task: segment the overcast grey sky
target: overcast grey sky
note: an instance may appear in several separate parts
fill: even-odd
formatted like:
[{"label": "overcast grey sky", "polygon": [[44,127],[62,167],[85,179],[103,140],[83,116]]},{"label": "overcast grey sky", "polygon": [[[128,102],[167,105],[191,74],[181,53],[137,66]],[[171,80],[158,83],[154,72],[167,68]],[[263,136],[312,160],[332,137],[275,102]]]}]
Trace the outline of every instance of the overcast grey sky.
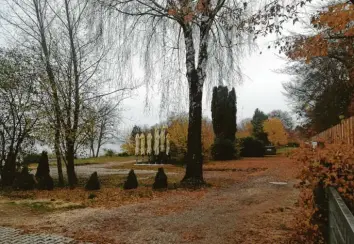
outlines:
[{"label": "overcast grey sky", "polygon": [[[290,80],[291,76],[274,71],[284,68],[287,62],[283,54],[280,58],[278,51],[272,48],[268,50],[268,45],[278,37],[274,36],[268,36],[264,38],[260,37],[258,41],[258,46],[259,50],[247,55],[243,60],[241,65],[243,71],[244,79],[243,83],[236,86],[237,98],[237,122],[243,119],[252,117],[255,109],[258,108],[267,113],[275,109],[279,109],[291,112],[291,109],[283,93],[284,91],[282,84]],[[126,111],[123,116],[123,127],[128,128],[134,125],[152,125],[158,123],[163,122],[164,118],[159,117],[160,100],[157,93],[153,94],[154,99],[151,101],[151,105],[147,110],[145,106],[145,88],[140,88],[137,96],[125,101],[125,105]],[[292,35],[295,33],[307,34],[313,30],[308,29],[309,19],[312,13],[319,9],[324,3],[320,0],[314,0],[312,3],[301,9],[301,20],[294,25],[291,21],[283,26],[283,36]],[[210,105],[203,103],[203,116],[211,117]],[[293,115],[294,120],[297,118]],[[204,91],[204,99],[206,95]]]},{"label": "overcast grey sky", "polygon": [[[277,50],[271,49],[267,49],[268,44],[265,43],[259,46],[260,51],[257,51],[245,58],[242,64],[244,76],[244,80],[242,84],[238,84],[235,88],[237,93],[237,105],[238,109],[237,116],[238,121],[252,116],[255,109],[258,108],[267,113],[275,109],[290,111],[283,93],[282,83],[287,81],[291,78],[288,75],[280,74],[273,71],[283,68],[286,63],[285,59],[278,57]],[[160,102],[158,92],[153,93],[153,98],[148,108],[145,107],[145,88],[141,87],[131,99],[126,100],[124,104],[126,110],[123,114],[123,127],[129,127],[135,124],[140,125],[152,125],[163,121],[164,117],[160,119],[159,114]],[[210,107],[205,102],[203,105],[203,116],[210,116]]]},{"label": "overcast grey sky", "polygon": [[[274,41],[275,37],[269,38],[261,38],[258,46],[259,50],[255,51],[251,54],[246,55],[241,64],[244,78],[244,82],[236,84],[237,100],[237,121],[247,118],[252,117],[254,110],[258,108],[267,113],[275,109],[291,111],[283,94],[284,90],[282,84],[291,78],[287,75],[281,74],[273,71],[283,68],[286,63],[285,59],[279,57],[277,50],[267,48],[270,39]],[[145,86],[143,86],[133,93],[132,98],[126,100],[123,105],[124,106],[122,114],[123,119],[119,129],[129,129],[134,125],[153,125],[164,121],[164,117],[160,117],[160,95],[157,88],[150,92],[149,108],[145,106],[146,90]],[[211,117],[210,107],[209,103],[204,102],[203,107],[203,116]],[[0,42],[1,46],[8,46],[4,38],[0,37]],[[187,99],[181,98],[182,105],[185,104],[185,110],[187,113]],[[293,30],[301,28],[298,26],[289,25],[287,29]],[[204,92],[204,99],[205,101],[206,92]]]}]

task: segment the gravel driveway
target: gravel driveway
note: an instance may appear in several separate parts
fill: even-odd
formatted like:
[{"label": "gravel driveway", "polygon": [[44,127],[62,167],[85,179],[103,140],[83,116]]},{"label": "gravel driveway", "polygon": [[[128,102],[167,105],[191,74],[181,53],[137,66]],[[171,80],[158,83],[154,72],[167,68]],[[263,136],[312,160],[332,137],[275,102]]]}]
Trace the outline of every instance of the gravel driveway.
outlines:
[{"label": "gravel driveway", "polygon": [[[235,172],[222,172],[208,171],[204,173],[207,181],[213,177],[238,179],[227,186],[188,192],[181,194],[168,195],[149,201],[109,209],[101,208],[88,208],[48,214],[44,219],[35,218],[24,227],[36,232],[56,233],[86,241],[98,243],[154,244],[159,243],[163,244],[172,243],[222,244],[247,243],[289,243],[289,237],[292,232],[294,205],[298,196],[298,190],[292,187],[295,181],[288,159],[273,163],[277,166],[264,171],[250,173],[245,171]],[[275,185],[268,182],[287,181],[287,185]],[[88,166],[92,170],[96,167]],[[20,215],[18,221],[22,220]]]}]

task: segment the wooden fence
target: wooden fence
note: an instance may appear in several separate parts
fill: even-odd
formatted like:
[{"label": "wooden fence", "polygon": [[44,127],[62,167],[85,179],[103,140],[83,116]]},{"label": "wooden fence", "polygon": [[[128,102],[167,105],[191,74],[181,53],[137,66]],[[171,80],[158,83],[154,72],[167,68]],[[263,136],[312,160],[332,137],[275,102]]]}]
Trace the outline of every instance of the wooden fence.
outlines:
[{"label": "wooden fence", "polygon": [[348,208],[339,194],[334,188],[330,187],[328,190],[328,199],[329,207],[328,205],[329,212],[328,216],[329,220],[329,244],[354,244],[354,216]]},{"label": "wooden fence", "polygon": [[345,142],[349,144],[354,144],[354,116],[344,120],[339,124],[322,132],[319,134],[311,138],[313,142],[314,141],[324,140],[329,141],[333,143]]}]

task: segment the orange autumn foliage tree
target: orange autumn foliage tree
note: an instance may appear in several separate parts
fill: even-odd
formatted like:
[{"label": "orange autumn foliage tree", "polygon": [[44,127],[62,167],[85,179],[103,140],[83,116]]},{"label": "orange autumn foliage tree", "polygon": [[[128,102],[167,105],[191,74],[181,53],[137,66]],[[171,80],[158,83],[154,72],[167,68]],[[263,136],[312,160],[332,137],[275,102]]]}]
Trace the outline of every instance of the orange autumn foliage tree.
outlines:
[{"label": "orange autumn foliage tree", "polygon": [[330,56],[347,65],[352,69],[354,64],[348,64],[345,60],[353,58],[354,52],[353,42],[354,32],[354,27],[351,23],[354,19],[354,4],[342,3],[330,6],[323,11],[318,13],[317,16],[313,17],[311,23],[316,30],[315,34],[308,36],[300,36],[296,37],[293,43],[286,42],[289,44],[283,47],[289,57],[293,59],[305,59],[308,61],[315,57],[321,57]]},{"label": "orange autumn foliage tree", "polygon": [[[180,116],[176,116],[170,119],[168,125],[168,131],[170,134],[171,148],[171,152],[172,156],[176,157],[180,160],[182,160],[184,156],[187,152],[188,125],[188,117],[181,115]],[[214,134],[212,124],[208,119],[204,118],[202,121],[202,150],[204,158],[209,160],[211,151],[211,147],[214,141]]]},{"label": "orange autumn foliage tree", "polygon": [[130,140],[130,137],[129,137],[125,139],[123,144],[121,146],[121,150],[129,155],[134,155],[135,153],[135,147],[134,143]]},{"label": "orange autumn foliage tree", "polygon": [[210,159],[211,155],[211,148],[214,142],[214,133],[212,123],[211,121],[207,119],[203,119],[202,122],[202,151],[205,159]]},{"label": "orange autumn foliage tree", "polygon": [[250,121],[246,122],[242,127],[244,128],[238,129],[238,131],[236,133],[236,138],[240,138],[251,137],[252,135],[253,130],[253,126],[251,122],[252,121]]},{"label": "orange autumn foliage tree", "polygon": [[130,131],[126,131],[122,133],[124,133],[123,144],[121,144],[120,149],[121,147],[121,151],[127,153],[129,155],[135,155],[135,142],[134,138],[132,138]]},{"label": "orange autumn foliage tree", "polygon": [[[344,75],[348,76],[350,85],[354,85],[354,25],[352,24],[354,20],[354,4],[350,3],[339,3],[328,7],[323,11],[319,12],[314,18],[313,16],[311,23],[316,31],[315,34],[308,36],[302,36],[296,37],[292,42],[287,40],[281,50],[286,52],[287,56],[294,60],[300,60],[304,59],[307,63],[311,62],[311,59],[318,57],[326,57],[334,59],[343,64],[346,69]],[[351,104],[348,109],[350,114],[354,116],[354,95],[353,93]]]},{"label": "orange autumn foliage tree", "polygon": [[263,124],[264,132],[268,134],[268,139],[272,144],[277,146],[286,145],[288,142],[288,134],[284,127],[284,126],[281,120],[277,118],[269,118],[271,119],[267,119]]},{"label": "orange autumn foliage tree", "polygon": [[171,149],[171,154],[176,154],[179,159],[184,157],[187,151],[188,126],[188,118],[186,117],[177,117],[172,119],[169,123],[168,130],[169,135],[170,133]]},{"label": "orange autumn foliage tree", "polygon": [[174,1],[169,2],[168,16],[169,15],[181,19],[183,19],[184,23],[188,23],[192,21],[193,21],[193,19],[198,17],[198,15],[207,13],[211,11],[209,2],[205,0],[198,0],[195,6],[193,7],[194,4],[191,4],[187,1],[177,5]]}]

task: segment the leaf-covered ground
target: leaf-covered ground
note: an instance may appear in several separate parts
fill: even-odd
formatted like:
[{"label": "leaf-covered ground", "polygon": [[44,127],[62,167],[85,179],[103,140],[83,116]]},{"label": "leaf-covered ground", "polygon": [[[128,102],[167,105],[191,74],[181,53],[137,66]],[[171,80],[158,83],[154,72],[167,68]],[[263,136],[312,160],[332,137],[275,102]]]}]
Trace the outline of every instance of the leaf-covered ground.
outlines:
[{"label": "leaf-covered ground", "polygon": [[[184,176],[178,170],[169,169],[176,174],[169,176],[170,184],[168,191],[158,192],[150,190],[154,175],[146,176],[137,176],[142,186],[138,189],[126,192],[119,188],[123,180],[122,176],[108,176],[102,178],[103,190],[92,192],[85,191],[80,187],[74,190],[66,189],[60,189],[50,192],[46,191],[16,192],[2,192],[6,195],[1,197],[0,208],[0,225],[12,226],[32,232],[41,232],[61,234],[81,240],[97,243],[289,243],[290,236],[293,232],[293,215],[298,194],[297,190],[292,187],[295,182],[295,165],[287,157],[272,157],[223,162],[213,162],[205,165],[205,180],[213,186],[193,191],[178,188],[177,182]],[[287,181],[288,185],[272,185],[271,181]],[[42,207],[47,211],[40,211]]]}]

